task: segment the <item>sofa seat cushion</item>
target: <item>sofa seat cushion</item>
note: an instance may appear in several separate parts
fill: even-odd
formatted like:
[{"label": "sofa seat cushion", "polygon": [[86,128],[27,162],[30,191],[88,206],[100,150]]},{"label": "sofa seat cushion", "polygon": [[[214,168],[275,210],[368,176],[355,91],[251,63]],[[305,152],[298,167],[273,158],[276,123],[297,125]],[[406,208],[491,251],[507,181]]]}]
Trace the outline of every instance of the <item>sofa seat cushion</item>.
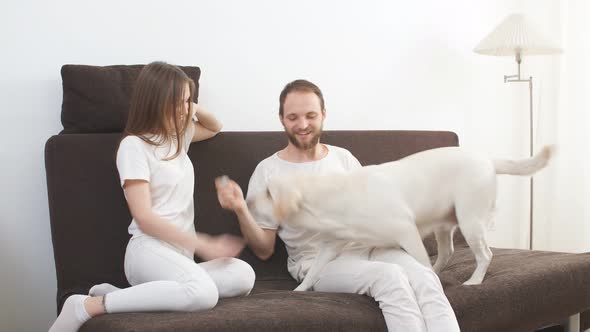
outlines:
[{"label": "sofa seat cushion", "polygon": [[446,294],[458,317],[462,331],[530,331],[564,319],[580,311],[579,308],[590,308],[590,289],[586,286],[590,278],[590,253],[578,254],[510,249],[492,249],[494,256],[482,284],[475,286],[463,286],[462,283],[469,278],[475,267],[475,259],[469,248],[458,248],[445,269],[441,272],[441,280]]},{"label": "sofa seat cushion", "polygon": [[[563,319],[577,312],[577,307],[590,308],[590,292],[584,284],[590,279],[590,254],[575,254],[511,249],[493,249],[494,256],[483,283],[477,286],[463,286],[462,282],[468,279],[475,267],[475,261],[469,248],[459,247],[446,268],[441,272],[441,280],[447,296],[458,318],[462,331],[531,331]],[[386,331],[385,323],[378,305],[371,297],[352,294],[290,291],[298,285],[293,279],[258,280],[251,295],[247,297],[221,300],[215,308],[209,311],[193,313],[134,313],[106,315],[89,320],[80,331],[166,331],[172,329],[180,331],[264,331],[268,330],[293,331],[309,330],[320,331]]]},{"label": "sofa seat cushion", "polygon": [[[148,313],[130,313],[105,315],[91,319],[78,331],[82,332],[105,331],[282,331],[386,331],[385,321],[378,306],[372,298],[353,294],[310,292],[294,292],[290,290],[297,286],[294,280],[259,282],[252,294],[247,297],[228,299],[221,299],[215,308],[208,311],[189,313],[168,312]],[[289,290],[276,290],[275,287]]]}]

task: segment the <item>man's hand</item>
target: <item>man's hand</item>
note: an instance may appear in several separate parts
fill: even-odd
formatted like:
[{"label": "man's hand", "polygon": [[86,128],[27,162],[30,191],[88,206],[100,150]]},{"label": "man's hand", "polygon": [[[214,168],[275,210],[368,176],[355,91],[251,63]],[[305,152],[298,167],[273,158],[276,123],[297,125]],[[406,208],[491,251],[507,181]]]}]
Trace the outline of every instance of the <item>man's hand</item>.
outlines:
[{"label": "man's hand", "polygon": [[246,203],[243,196],[243,193],[239,185],[234,181],[230,179],[226,176],[222,176],[215,179],[215,184],[217,192],[217,196],[220,204],[222,208],[236,212],[242,211],[247,208]]}]

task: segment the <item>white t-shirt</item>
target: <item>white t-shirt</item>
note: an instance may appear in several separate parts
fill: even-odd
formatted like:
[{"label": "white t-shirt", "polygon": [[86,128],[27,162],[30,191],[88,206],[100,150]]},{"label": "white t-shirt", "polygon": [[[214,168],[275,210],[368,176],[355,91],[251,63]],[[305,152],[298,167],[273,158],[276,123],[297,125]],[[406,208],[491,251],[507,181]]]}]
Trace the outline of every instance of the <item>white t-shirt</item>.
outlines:
[{"label": "white t-shirt", "polygon": [[[116,163],[122,187],[126,180],[145,180],[149,182],[149,187],[152,203],[152,210],[165,220],[174,225],[184,232],[195,232],[194,223],[194,169],[191,161],[187,154],[196,126],[191,122],[186,132],[183,146],[181,152],[176,158],[169,160],[163,160],[167,157],[175,154],[176,148],[175,141],[161,146],[152,145],[135,136],[127,136],[121,142],[117,152]],[[133,219],[128,229],[133,238],[144,234]]]},{"label": "white t-shirt", "polygon": [[[258,164],[249,182],[247,197],[251,197],[265,190],[270,179],[276,176],[282,177],[300,173],[311,174],[342,172],[347,172],[361,167],[360,163],[348,150],[338,147],[324,144],[328,149],[328,154],[320,160],[308,162],[296,163],[283,160],[276,153],[262,161]],[[318,253],[318,242],[314,240],[318,234],[295,228],[287,223],[280,226],[276,220],[266,219],[260,216],[254,215],[255,220],[262,228],[276,230],[278,234],[285,244],[288,254],[288,270],[295,279],[301,281],[304,277],[311,265],[312,261]]]}]

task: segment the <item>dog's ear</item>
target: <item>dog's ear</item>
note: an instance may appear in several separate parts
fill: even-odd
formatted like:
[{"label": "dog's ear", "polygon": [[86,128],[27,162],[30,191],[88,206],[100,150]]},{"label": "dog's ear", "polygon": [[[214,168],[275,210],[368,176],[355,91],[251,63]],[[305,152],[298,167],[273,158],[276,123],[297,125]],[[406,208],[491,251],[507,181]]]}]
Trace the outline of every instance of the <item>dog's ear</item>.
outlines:
[{"label": "dog's ear", "polygon": [[286,181],[277,180],[269,182],[268,188],[273,204],[274,215],[280,223],[281,222],[288,218],[299,210],[302,202],[302,197],[301,192]]}]

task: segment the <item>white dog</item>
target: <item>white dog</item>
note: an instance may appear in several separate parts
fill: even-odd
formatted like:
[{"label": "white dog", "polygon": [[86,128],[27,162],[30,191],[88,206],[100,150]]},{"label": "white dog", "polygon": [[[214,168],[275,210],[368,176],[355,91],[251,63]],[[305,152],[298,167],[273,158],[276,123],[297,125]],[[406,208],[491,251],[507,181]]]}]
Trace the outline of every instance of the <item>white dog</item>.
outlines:
[{"label": "white dog", "polygon": [[275,178],[270,181],[266,192],[257,195],[247,202],[255,214],[271,216],[282,222],[290,223],[320,233],[325,243],[300,286],[295,290],[306,290],[312,287],[321,268],[336,256],[343,245],[349,242],[360,243],[372,247],[401,247],[425,266],[432,267],[422,239],[434,231],[439,254],[433,269],[438,273],[446,265],[453,252],[452,236],[455,229],[459,227],[476,259],[477,267],[465,285],[481,284],[493,255],[486,241],[486,232],[493,216],[496,197],[496,174],[531,175],[546,166],[552,154],[553,148],[546,145],[541,152],[531,158],[520,160],[494,160],[454,147],[438,148],[417,153],[393,162],[363,167],[350,173],[338,174],[296,175],[286,178]]}]

